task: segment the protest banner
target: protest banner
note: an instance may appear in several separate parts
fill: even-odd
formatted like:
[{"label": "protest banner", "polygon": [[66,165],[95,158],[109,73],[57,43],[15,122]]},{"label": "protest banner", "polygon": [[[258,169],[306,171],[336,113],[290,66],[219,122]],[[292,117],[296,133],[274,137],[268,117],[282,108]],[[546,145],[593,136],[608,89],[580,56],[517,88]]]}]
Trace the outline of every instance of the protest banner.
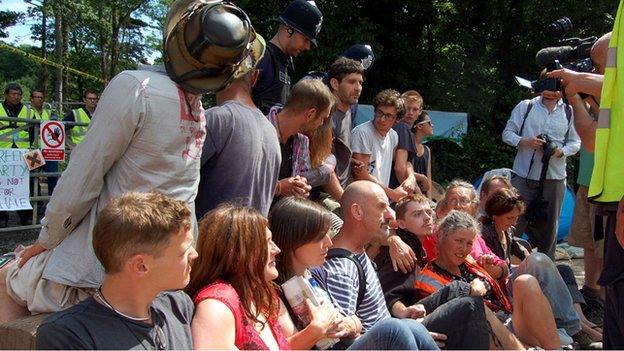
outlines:
[{"label": "protest banner", "polygon": [[30,174],[28,166],[24,160],[24,155],[30,150],[24,149],[17,149],[12,148],[8,149],[0,149],[0,211],[7,211],[33,209],[29,200],[30,188],[30,184],[29,180]]}]

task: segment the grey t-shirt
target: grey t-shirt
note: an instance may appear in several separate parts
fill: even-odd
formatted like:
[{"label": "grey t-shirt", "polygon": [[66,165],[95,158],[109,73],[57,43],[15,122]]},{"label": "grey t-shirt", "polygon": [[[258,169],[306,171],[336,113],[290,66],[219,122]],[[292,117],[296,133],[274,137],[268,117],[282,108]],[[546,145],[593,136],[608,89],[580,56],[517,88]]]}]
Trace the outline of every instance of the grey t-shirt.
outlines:
[{"label": "grey t-shirt", "polygon": [[194,310],[194,305],[189,296],[182,291],[161,293],[151,304],[151,314],[153,321],[153,325],[131,320],[122,316],[91,298],[47,318],[38,328],[36,338],[36,349],[43,349],[142,349],[192,349],[192,343],[190,325]]},{"label": "grey t-shirt", "polygon": [[268,215],[278,178],[281,160],[281,152],[276,130],[258,108],[251,108],[237,101],[229,101],[221,105],[206,110],[206,139],[203,146],[198,194],[195,201],[197,218],[201,218],[204,214],[224,202],[231,202],[255,208],[264,216]]},{"label": "grey t-shirt", "polygon": [[336,109],[332,117],[332,127],[334,138],[332,153],[336,158],[336,163],[335,172],[343,188],[346,187],[350,179],[351,141],[351,130],[352,122],[350,109],[346,113]]}]

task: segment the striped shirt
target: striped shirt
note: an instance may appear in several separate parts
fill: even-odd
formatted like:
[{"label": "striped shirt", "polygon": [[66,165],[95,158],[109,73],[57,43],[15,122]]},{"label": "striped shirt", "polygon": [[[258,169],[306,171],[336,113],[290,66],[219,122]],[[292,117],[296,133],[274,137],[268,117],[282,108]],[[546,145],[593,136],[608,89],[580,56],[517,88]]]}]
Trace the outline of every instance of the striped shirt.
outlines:
[{"label": "striped shirt", "polygon": [[325,286],[335,305],[342,313],[348,316],[355,314],[361,320],[363,327],[363,331],[367,331],[380,321],[390,317],[390,314],[387,308],[379,280],[372,263],[365,252],[354,255],[362,266],[366,279],[366,285],[365,294],[360,305],[356,308],[359,289],[359,281],[357,266],[350,260],[346,258],[336,258],[326,261],[322,268],[326,272],[325,281],[321,283]]}]

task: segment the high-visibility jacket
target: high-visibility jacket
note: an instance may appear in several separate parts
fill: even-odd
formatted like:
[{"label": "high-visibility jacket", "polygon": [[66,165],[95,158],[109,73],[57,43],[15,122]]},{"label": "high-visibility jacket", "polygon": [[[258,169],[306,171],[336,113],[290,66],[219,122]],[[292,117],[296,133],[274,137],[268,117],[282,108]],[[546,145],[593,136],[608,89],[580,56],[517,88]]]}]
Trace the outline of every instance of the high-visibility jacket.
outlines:
[{"label": "high-visibility jacket", "polygon": [[[485,303],[492,309],[496,311],[502,310],[506,312],[511,313],[513,309],[512,305],[507,296],[505,291],[496,280],[492,278],[489,274],[478,265],[471,256],[468,256],[464,262],[470,272],[485,281],[490,285],[495,301],[484,299]],[[430,295],[452,282],[451,278],[436,273],[432,268],[432,263],[428,263],[415,277],[414,288],[418,291],[420,298],[425,297]]]},{"label": "high-visibility jacket", "polygon": [[[73,144],[76,145],[80,143],[83,139],[87,132],[89,126],[73,126],[71,130],[71,136],[70,138]],[[73,109],[72,112],[74,117],[74,121],[78,123],[90,123],[90,118],[86,111],[83,108]]]},{"label": "high-visibility jacket", "polygon": [[[624,164],[623,160],[624,154],[624,26],[621,22],[623,20],[624,1],[620,0],[618,11],[608,48],[606,65],[602,90],[601,94],[600,111],[596,134],[594,166],[588,194],[590,199],[597,202],[610,203],[619,202],[624,195]],[[622,46],[617,44],[622,36]]]},{"label": "high-visibility jacket", "polygon": [[[18,148],[28,149],[30,147],[29,132],[28,133],[29,125],[30,124],[22,122],[1,122],[2,128],[0,131],[0,148],[11,148],[15,146]],[[27,109],[24,105],[16,118],[27,118]],[[0,104],[0,116],[5,117],[10,117],[2,104]]]},{"label": "high-visibility jacket", "polygon": [[[40,113],[30,105],[27,105],[27,118],[31,119],[35,119],[43,121],[47,121],[51,119],[50,111],[46,109],[42,109],[42,112]],[[40,129],[33,129],[33,133],[32,137],[33,139],[31,143],[31,147],[37,148],[41,145],[39,145],[40,136],[36,133],[40,133]]]}]

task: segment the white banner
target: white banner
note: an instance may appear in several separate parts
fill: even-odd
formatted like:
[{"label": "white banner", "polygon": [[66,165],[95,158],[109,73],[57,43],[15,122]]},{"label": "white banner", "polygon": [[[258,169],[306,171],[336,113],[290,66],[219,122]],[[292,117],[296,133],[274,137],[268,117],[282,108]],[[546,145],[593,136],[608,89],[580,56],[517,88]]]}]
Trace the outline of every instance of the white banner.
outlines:
[{"label": "white banner", "polygon": [[29,200],[29,195],[30,191],[29,187],[29,183],[30,174],[29,169],[23,157],[30,150],[24,149],[12,149],[0,149],[0,211],[7,211],[29,209],[33,209]]}]

